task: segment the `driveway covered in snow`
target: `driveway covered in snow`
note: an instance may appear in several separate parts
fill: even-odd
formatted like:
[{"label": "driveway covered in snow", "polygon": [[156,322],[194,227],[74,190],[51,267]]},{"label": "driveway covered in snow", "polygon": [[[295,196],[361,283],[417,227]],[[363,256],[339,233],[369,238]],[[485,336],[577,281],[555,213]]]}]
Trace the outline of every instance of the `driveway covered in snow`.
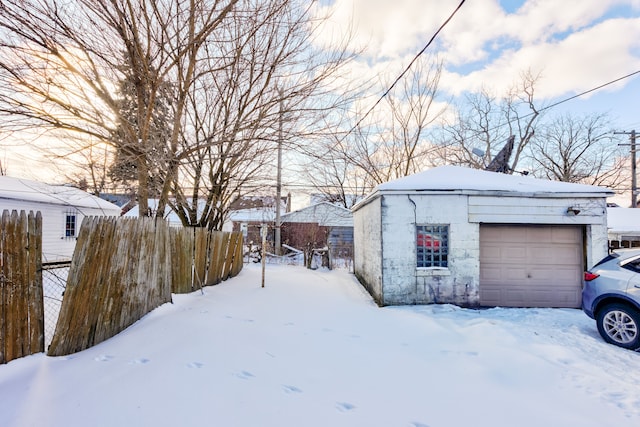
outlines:
[{"label": "driveway covered in snow", "polygon": [[174,296],[174,303],[163,305],[119,335],[95,347],[70,356],[54,358],[39,354],[0,365],[0,426],[274,426],[520,426],[640,426],[640,354],[605,344],[599,337],[594,322],[577,309],[508,309],[468,310],[449,305],[433,306],[377,307],[354,277],[345,271],[312,271],[299,267],[267,265],[265,289],[260,287],[260,265],[247,265],[237,278],[192,294]]}]

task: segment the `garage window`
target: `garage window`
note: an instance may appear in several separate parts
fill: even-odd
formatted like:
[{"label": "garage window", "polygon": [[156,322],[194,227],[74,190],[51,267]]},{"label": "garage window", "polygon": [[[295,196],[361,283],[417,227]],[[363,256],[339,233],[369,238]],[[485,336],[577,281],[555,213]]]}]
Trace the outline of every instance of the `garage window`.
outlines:
[{"label": "garage window", "polygon": [[449,229],[449,225],[420,225],[416,227],[417,268],[424,267],[439,267],[444,268],[448,267],[448,251]]}]

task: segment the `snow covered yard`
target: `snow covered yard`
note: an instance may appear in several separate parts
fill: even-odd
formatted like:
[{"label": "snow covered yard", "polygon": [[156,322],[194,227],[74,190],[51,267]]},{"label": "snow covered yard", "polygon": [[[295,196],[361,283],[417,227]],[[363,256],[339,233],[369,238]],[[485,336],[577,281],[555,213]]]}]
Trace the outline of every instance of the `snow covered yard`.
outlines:
[{"label": "snow covered yard", "polygon": [[267,265],[266,288],[260,288],[260,264],[246,266],[237,278],[187,295],[174,295],[174,303],[163,305],[114,338],[85,351],[65,357],[30,356],[0,366],[0,427],[38,426],[382,426],[436,427],[459,426],[640,426],[640,355],[604,343],[597,334],[595,323],[577,309],[507,309],[467,310],[450,305],[379,308],[347,271],[311,271],[298,266]]}]

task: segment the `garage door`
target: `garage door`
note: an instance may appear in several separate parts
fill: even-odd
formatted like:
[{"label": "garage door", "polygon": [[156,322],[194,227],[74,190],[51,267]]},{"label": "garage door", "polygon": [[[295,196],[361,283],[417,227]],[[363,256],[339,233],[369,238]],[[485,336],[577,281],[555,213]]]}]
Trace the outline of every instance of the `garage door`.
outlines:
[{"label": "garage door", "polygon": [[582,262],[582,229],[578,226],[512,226],[480,225],[480,304],[484,306],[528,307],[580,307],[583,271]]}]

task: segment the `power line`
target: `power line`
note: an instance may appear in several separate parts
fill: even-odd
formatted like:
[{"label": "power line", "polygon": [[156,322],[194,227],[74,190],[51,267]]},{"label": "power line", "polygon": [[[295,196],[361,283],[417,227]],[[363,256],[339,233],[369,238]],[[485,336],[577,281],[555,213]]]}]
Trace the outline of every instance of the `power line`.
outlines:
[{"label": "power line", "polygon": [[615,79],[590,89],[569,97],[556,102],[547,106],[543,107],[536,111],[532,112],[520,117],[517,117],[508,121],[507,123],[501,124],[492,128],[491,130],[494,130],[509,124],[528,117],[532,116],[541,112],[552,108],[569,101],[580,97],[595,91],[633,76],[639,74],[640,74],[640,70],[638,70],[623,76]]},{"label": "power line", "polygon": [[640,73],[640,69],[631,73],[608,82],[588,90],[567,98],[540,109],[539,111],[543,111],[551,108],[574,99],[585,95],[617,82],[633,76]]},{"label": "power line", "polygon": [[414,57],[407,66],[393,82],[389,87],[346,134],[341,138],[340,142],[347,138],[366,118],[377,106],[391,91],[410,69],[415,62],[426,50],[432,43],[438,35],[456,14],[465,2],[467,0],[462,0],[456,8],[441,25],[426,44]]}]

